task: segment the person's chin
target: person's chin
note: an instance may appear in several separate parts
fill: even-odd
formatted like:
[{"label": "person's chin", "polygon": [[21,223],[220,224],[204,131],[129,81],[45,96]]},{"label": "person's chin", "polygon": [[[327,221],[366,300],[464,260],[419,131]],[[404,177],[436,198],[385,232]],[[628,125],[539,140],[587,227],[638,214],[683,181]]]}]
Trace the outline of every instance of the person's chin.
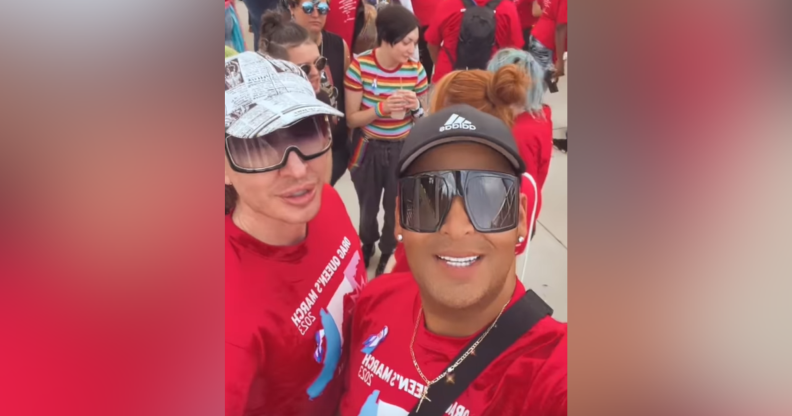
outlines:
[{"label": "person's chin", "polygon": [[461,310],[469,308],[475,305],[481,300],[482,296],[476,294],[477,288],[469,285],[450,284],[452,285],[439,285],[430,290],[430,296],[439,304],[449,309]]}]

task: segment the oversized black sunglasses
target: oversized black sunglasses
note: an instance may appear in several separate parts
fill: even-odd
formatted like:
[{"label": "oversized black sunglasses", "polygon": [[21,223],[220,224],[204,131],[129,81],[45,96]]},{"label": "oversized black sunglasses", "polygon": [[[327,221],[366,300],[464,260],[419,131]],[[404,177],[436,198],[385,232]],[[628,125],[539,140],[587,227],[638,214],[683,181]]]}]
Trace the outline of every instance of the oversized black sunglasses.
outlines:
[{"label": "oversized black sunglasses", "polygon": [[519,222],[519,202],[520,180],[515,176],[497,172],[466,170],[440,171],[421,173],[399,179],[400,215],[400,224],[406,230],[419,233],[434,233],[440,230],[451,208],[454,198],[459,197],[463,199],[465,210],[474,228],[481,233],[496,233],[508,231],[517,227]]}]

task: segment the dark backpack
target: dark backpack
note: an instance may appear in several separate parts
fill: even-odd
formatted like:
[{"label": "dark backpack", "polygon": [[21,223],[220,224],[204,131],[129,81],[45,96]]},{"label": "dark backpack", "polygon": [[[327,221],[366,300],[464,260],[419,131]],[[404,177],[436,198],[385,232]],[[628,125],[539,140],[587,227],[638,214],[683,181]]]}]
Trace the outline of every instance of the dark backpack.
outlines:
[{"label": "dark backpack", "polygon": [[496,45],[496,25],[495,10],[503,0],[492,0],[483,7],[479,7],[474,0],[462,0],[465,7],[464,15],[462,20],[456,54],[456,61],[451,59],[454,70],[477,69],[485,69],[492,55],[493,49]]}]

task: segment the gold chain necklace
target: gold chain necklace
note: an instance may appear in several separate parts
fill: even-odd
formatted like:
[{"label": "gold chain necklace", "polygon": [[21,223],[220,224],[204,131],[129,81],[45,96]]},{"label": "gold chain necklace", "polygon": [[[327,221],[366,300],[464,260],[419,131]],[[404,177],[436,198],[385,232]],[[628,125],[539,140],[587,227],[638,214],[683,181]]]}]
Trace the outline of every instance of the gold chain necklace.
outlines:
[{"label": "gold chain necklace", "polygon": [[422,306],[419,310],[413,335],[410,346],[410,350],[415,369],[426,385],[421,396],[420,401],[416,410],[419,411],[424,400],[432,402],[427,396],[430,387],[445,377],[448,384],[454,384],[454,378],[453,371],[470,355],[475,355],[475,349],[486,337],[492,328],[496,326],[498,320],[512,299],[510,299],[504,305],[495,319],[487,329],[465,353],[454,363],[450,366],[434,380],[429,381],[420,368],[414,350],[414,344],[419,324],[422,311]]}]

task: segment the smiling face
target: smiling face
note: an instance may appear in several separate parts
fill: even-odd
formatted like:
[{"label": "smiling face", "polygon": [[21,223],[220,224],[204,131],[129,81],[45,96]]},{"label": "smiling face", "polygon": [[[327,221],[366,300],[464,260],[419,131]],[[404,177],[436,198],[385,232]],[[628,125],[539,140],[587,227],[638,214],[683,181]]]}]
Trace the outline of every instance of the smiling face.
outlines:
[{"label": "smiling face", "polygon": [[307,75],[315,92],[318,93],[321,87],[321,74],[314,65],[316,61],[320,56],[318,46],[312,42],[308,42],[290,49],[289,50],[289,61],[301,67],[304,65],[308,65],[310,67],[310,71]]},{"label": "smiling face", "polygon": [[[519,236],[526,236],[526,196],[520,195],[520,221],[517,228],[506,232],[482,234],[476,231],[469,220],[462,198],[456,198],[439,231],[435,233],[416,233],[402,229],[397,218],[396,233],[401,234],[408,262],[415,279],[420,287],[422,296],[439,305],[452,309],[463,309],[488,304],[500,294],[508,280],[514,278],[515,249]],[[474,143],[454,143],[437,147],[424,154],[411,165],[408,174],[448,170],[480,170],[513,174],[513,168],[503,156],[489,147]]]}]

